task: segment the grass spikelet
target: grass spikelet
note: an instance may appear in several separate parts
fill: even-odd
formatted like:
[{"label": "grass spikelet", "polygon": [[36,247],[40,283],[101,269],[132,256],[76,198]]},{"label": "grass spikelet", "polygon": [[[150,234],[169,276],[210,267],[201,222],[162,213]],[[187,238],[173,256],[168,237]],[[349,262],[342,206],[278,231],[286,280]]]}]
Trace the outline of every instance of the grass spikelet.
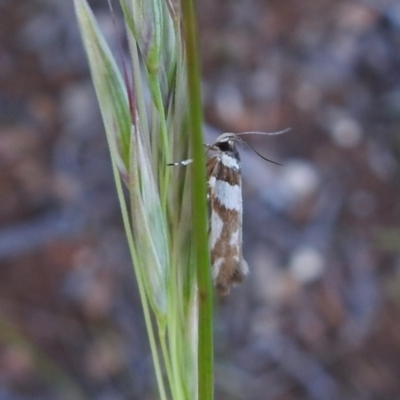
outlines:
[{"label": "grass spikelet", "polygon": [[[193,31],[187,28],[194,25],[193,12],[187,13],[189,1],[155,0],[119,0],[125,20],[131,63],[131,75],[123,78],[85,0],[74,0],[77,17],[107,135],[116,185],[128,242],[132,257],[151,347],[160,399],[171,398],[175,400],[212,399],[212,296],[207,237],[204,155],[201,136],[201,114],[198,69],[188,67],[194,58]],[[194,155],[194,166],[173,168],[167,165],[172,161],[187,159]],[[128,203],[124,197],[123,184],[128,188]]]}]

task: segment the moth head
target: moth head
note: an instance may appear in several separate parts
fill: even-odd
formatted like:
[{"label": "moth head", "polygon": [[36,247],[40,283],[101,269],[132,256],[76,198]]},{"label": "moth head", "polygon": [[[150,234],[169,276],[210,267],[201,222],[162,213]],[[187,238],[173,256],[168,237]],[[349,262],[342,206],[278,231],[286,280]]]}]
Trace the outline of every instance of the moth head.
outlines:
[{"label": "moth head", "polygon": [[212,150],[224,152],[234,152],[236,151],[235,144],[234,142],[238,140],[238,138],[235,134],[229,133],[224,133],[218,137],[214,144],[209,147]]},{"label": "moth head", "polygon": [[233,152],[238,159],[240,154],[236,151],[235,142],[241,143],[247,146],[253,150],[258,156],[265,160],[274,164],[282,165],[278,163],[268,159],[263,156],[253,147],[242,139],[242,136],[247,135],[276,135],[284,133],[290,130],[290,128],[281,131],[273,132],[263,132],[253,131],[237,133],[225,133],[219,136],[216,140],[214,144],[205,146],[210,150],[222,152]]}]

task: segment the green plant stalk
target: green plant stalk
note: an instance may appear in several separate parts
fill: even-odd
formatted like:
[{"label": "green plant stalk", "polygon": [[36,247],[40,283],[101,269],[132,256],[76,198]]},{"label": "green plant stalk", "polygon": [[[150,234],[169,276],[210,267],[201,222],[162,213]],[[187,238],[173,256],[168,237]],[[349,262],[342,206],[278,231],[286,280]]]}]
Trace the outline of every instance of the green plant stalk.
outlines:
[{"label": "green plant stalk", "polygon": [[173,398],[175,400],[185,399],[184,391],[184,387],[185,383],[181,371],[179,367],[181,363],[180,362],[180,351],[182,348],[182,346],[178,347],[178,344],[176,338],[178,338],[181,332],[177,332],[179,328],[176,323],[176,316],[175,314],[174,319],[170,319],[174,322],[170,324],[169,329],[169,345],[171,357],[171,363],[173,374],[173,378],[172,385],[174,389]]},{"label": "green plant stalk", "polygon": [[198,302],[199,308],[198,333],[198,400],[213,400],[213,394],[213,289],[211,277],[210,260],[207,229],[206,188],[206,182],[205,159],[202,132],[202,112],[199,67],[197,39],[197,28],[194,9],[193,0],[182,0],[182,5],[184,25],[184,32],[187,62],[190,125],[191,129],[191,146],[193,162],[192,171],[192,189],[194,244],[197,267]]},{"label": "green plant stalk", "polygon": [[163,358],[165,370],[166,376],[167,374],[167,379],[170,384],[170,390],[172,398],[175,399],[174,392],[174,385],[171,385],[171,382],[173,382],[173,372],[171,364],[170,356],[168,351],[166,335],[166,329],[162,330],[159,326],[159,332],[158,330],[161,350]]}]

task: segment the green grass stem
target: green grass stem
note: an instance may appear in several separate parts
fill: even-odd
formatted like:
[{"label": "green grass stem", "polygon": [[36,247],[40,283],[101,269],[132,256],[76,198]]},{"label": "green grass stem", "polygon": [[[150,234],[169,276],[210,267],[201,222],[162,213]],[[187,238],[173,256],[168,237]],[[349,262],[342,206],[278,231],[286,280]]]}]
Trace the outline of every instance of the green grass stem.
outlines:
[{"label": "green grass stem", "polygon": [[207,230],[206,185],[205,157],[204,152],[202,129],[202,112],[197,34],[197,28],[193,0],[182,0],[187,64],[189,100],[189,108],[191,135],[191,146],[193,162],[192,177],[193,223],[197,269],[198,301],[199,307],[198,336],[198,400],[213,400],[213,289],[211,275]]}]

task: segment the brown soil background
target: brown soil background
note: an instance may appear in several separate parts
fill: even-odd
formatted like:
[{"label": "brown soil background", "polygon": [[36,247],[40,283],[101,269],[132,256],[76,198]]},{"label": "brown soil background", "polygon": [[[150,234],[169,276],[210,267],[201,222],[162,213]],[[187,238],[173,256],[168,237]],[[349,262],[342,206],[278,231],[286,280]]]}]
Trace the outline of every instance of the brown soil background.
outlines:
[{"label": "brown soil background", "polygon": [[[244,203],[244,251],[252,271],[246,283],[216,305],[216,399],[275,400],[399,400],[400,396],[400,7],[397,1],[293,0],[199,0],[198,4],[206,122],[219,131],[276,130],[291,127],[291,133],[271,138],[254,138],[251,144],[268,157],[283,163],[283,168],[268,164],[249,152],[243,151]],[[90,399],[156,399],[151,360],[112,179],[107,146],[77,28],[71,2],[59,0],[1,1],[0,11],[0,400],[77,398],[72,392],[74,384]],[[105,0],[91,2],[111,43],[119,43],[124,32],[115,30]],[[52,365],[40,363],[44,356]]]}]

